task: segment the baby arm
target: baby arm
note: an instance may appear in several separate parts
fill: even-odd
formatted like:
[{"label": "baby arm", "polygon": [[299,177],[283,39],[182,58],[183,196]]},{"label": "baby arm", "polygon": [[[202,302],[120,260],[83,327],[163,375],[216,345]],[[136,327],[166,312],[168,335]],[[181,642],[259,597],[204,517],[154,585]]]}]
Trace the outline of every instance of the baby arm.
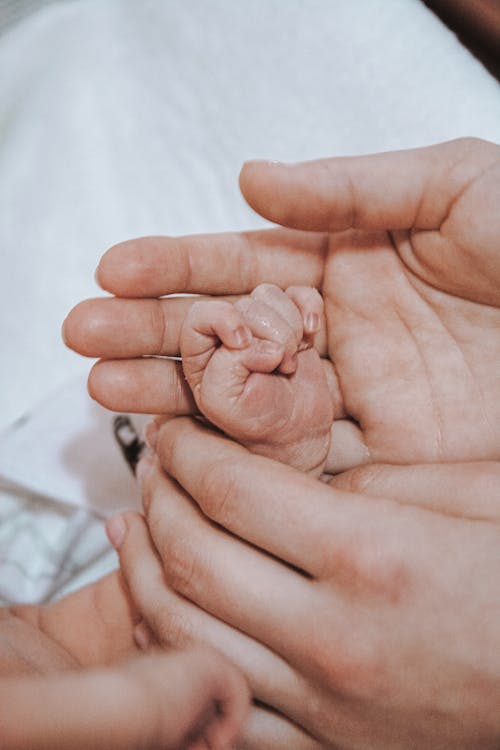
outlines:
[{"label": "baby arm", "polygon": [[322,473],[329,451],[333,409],[324,362],[313,345],[313,340],[324,328],[323,300],[314,288],[294,287],[284,292],[274,285],[262,284],[249,296],[232,303],[223,301],[201,301],[193,304],[182,328],[180,345],[184,372],[200,411],[209,421],[253,451],[318,475]]}]

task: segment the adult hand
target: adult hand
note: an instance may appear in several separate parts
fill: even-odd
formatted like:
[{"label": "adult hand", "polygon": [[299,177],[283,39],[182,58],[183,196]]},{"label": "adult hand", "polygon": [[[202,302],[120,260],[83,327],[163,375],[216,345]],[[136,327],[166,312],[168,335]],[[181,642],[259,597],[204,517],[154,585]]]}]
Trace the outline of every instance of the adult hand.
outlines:
[{"label": "adult hand", "polygon": [[500,146],[467,138],[422,149],[360,157],[329,159],[288,166],[261,162],[247,163],[240,176],[245,198],[262,216],[294,229],[173,239],[149,238],[126,242],[111,249],[102,259],[96,276],[103,288],[125,299],[90,300],[76,307],[65,322],[66,343],[83,354],[107,358],[93,369],[89,383],[91,395],[112,409],[177,414],[194,413],[195,407],[177,362],[141,355],[178,355],[179,332],[190,299],[154,299],[168,293],[189,292],[216,295],[245,295],[264,280],[285,288],[290,285],[316,285],[325,299],[329,335],[322,350],[335,364],[337,380],[332,386],[336,417],[347,414],[356,421],[338,420],[332,440],[338,447],[335,471],[363,461],[402,463],[500,458],[500,401],[498,397],[500,306]]},{"label": "adult hand", "polygon": [[184,748],[191,750],[219,749],[232,747],[248,708],[248,689],[238,672],[219,655],[210,650],[198,648],[169,654],[154,653],[111,668],[96,669],[0,678],[0,735],[2,750],[73,750],[78,747],[87,750],[128,750],[141,749],[162,750]]},{"label": "adult hand", "polygon": [[383,750],[456,750],[492,750],[500,745],[500,597],[497,584],[500,573],[500,465],[486,462],[408,467],[367,465],[340,476],[329,486],[265,457],[257,456],[188,417],[164,422],[156,439],[157,461],[140,464],[147,526],[140,515],[126,514],[119,546],[120,564],[135,602],[159,643],[177,645],[198,640],[216,644],[245,672],[260,707],[253,715],[243,742],[244,748],[332,748]]}]

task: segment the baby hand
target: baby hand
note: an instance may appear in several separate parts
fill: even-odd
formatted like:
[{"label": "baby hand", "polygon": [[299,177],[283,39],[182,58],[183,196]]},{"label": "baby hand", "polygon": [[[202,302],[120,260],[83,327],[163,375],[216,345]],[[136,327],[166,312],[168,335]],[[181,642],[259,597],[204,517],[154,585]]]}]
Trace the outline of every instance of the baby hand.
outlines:
[{"label": "baby hand", "polygon": [[306,287],[293,287],[284,292],[272,284],[261,284],[248,296],[233,303],[222,301],[202,301],[193,303],[183,325],[180,342],[184,372],[198,406],[203,415],[226,433],[254,451],[287,463],[303,470],[321,472],[328,452],[333,410],[325,367],[312,342],[325,330],[323,301],[317,290]]}]

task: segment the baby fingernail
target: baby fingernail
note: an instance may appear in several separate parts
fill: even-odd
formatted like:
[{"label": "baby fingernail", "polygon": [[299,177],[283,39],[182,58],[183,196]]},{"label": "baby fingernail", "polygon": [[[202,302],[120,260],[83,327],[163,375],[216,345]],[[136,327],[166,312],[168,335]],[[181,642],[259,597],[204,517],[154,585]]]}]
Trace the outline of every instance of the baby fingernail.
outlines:
[{"label": "baby fingernail", "polygon": [[122,516],[118,515],[111,518],[106,522],[105,528],[107,536],[112,546],[117,550],[119,549],[123,542],[127,530],[125,522]]},{"label": "baby fingernail", "polygon": [[306,333],[314,333],[319,330],[320,324],[319,315],[316,313],[307,313],[305,317],[304,326]]},{"label": "baby fingernail", "polygon": [[250,330],[247,326],[239,325],[233,332],[233,336],[235,345],[242,348],[248,346],[252,339],[252,335]]}]

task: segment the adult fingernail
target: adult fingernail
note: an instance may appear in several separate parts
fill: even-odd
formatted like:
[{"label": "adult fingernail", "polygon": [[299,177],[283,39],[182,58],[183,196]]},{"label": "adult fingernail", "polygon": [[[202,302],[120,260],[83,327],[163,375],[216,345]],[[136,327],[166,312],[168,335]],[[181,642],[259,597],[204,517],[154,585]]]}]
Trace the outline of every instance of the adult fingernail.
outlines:
[{"label": "adult fingernail", "polygon": [[142,457],[138,463],[136,469],[136,477],[138,484],[142,487],[146,480],[154,465],[154,456],[148,455]]},{"label": "adult fingernail", "polygon": [[147,650],[151,643],[150,633],[147,627],[144,622],[140,622],[139,624],[134,627],[133,635],[136,645],[143,651]]},{"label": "adult fingernail", "polygon": [[124,540],[127,528],[123,516],[117,515],[107,520],[105,527],[107,536],[110,542],[115,549],[118,550],[122,544]]},{"label": "adult fingernail", "polygon": [[144,440],[148,447],[154,452],[156,449],[157,442],[159,429],[158,430],[158,426],[154,420],[152,420],[145,426],[143,436],[144,436]]}]

